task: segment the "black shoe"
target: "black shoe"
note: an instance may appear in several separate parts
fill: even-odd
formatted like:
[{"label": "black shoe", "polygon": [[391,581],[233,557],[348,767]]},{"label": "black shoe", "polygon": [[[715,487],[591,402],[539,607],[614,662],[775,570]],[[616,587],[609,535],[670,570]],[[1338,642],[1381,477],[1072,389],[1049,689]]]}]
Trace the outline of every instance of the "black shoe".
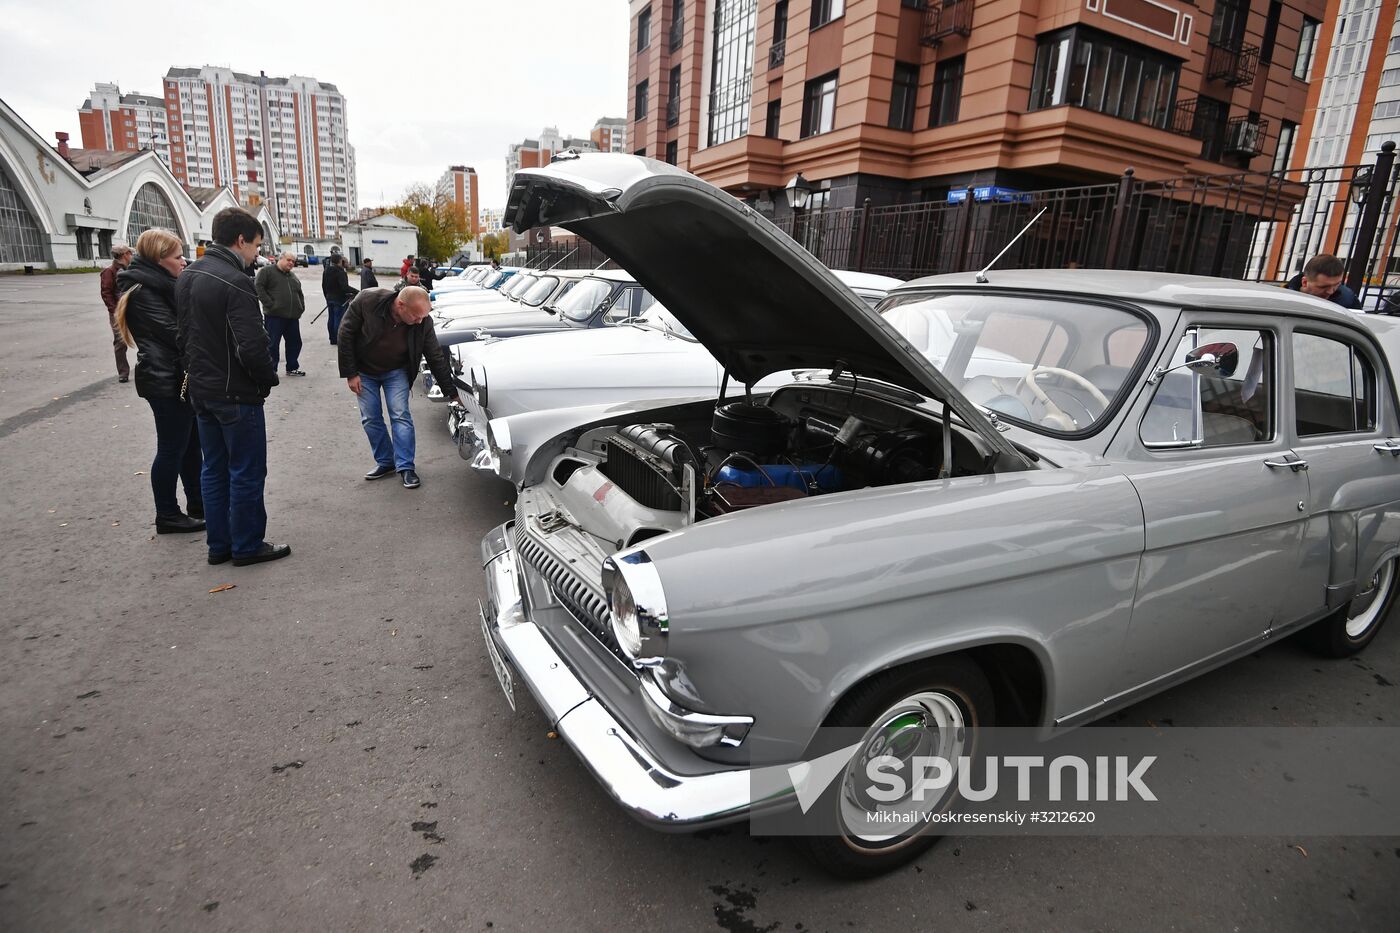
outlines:
[{"label": "black shoe", "polygon": [[205,524],[203,520],[191,517],[182,513],[171,516],[157,516],[155,524],[158,534],[191,533],[205,531]]},{"label": "black shoe", "polygon": [[232,557],[233,566],[245,566],[258,563],[277,560],[291,555],[291,548],[286,545],[276,545],[265,542],[260,549],[252,554],[244,557]]},{"label": "black shoe", "polygon": [[287,370],[287,376],[298,377],[303,377],[307,374],[305,372],[298,369]]},{"label": "black shoe", "polygon": [[211,553],[208,557],[208,564],[213,565],[218,565],[226,563],[232,559],[232,555],[229,552],[216,555]]},{"label": "black shoe", "polygon": [[123,375],[119,375],[118,379],[119,383],[127,383],[129,380],[129,376]]},{"label": "black shoe", "polygon": [[418,476],[414,470],[405,470],[401,472],[403,488],[414,489],[420,487],[420,481]]},{"label": "black shoe", "polygon": [[364,480],[377,480],[394,474],[395,470],[391,464],[386,466],[378,466],[373,470],[365,474]]},{"label": "black shoe", "polygon": [[204,519],[204,512],[202,502],[187,503],[186,512],[191,518],[200,519]]}]

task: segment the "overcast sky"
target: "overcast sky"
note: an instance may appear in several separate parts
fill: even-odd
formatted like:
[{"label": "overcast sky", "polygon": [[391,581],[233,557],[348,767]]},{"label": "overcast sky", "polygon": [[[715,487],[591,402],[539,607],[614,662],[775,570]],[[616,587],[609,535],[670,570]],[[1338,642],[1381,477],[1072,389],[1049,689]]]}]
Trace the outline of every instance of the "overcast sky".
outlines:
[{"label": "overcast sky", "polygon": [[347,98],[349,140],[356,149],[360,207],[392,203],[409,183],[434,183],[448,165],[464,163],[477,169],[483,207],[504,207],[506,147],[556,125],[565,134],[586,137],[598,118],[627,116],[628,13],[626,0],[458,0],[454,2],[301,3],[129,4],[0,0],[0,96],[50,143],[55,131],[68,131],[79,146],[78,111],[97,81],[117,82],[123,91],[161,95],[167,68],[221,65],[250,74],[305,75],[336,85]]}]

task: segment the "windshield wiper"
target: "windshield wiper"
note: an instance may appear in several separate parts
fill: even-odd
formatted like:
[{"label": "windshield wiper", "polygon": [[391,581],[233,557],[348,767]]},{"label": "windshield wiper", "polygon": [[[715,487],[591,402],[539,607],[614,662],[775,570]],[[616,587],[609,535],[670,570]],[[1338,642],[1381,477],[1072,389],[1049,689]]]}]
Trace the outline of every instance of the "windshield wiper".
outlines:
[{"label": "windshield wiper", "polygon": [[697,338],[680,333],[670,328],[639,319],[626,319],[618,323],[622,325],[635,327],[639,329],[654,331],[693,343],[699,343]]}]

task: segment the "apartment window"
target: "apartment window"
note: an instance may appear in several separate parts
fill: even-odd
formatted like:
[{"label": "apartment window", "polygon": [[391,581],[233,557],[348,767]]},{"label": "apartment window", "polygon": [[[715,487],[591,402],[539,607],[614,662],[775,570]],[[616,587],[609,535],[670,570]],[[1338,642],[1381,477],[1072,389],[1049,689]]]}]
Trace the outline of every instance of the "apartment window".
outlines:
[{"label": "apartment window", "polygon": [[1181,60],[1157,52],[1146,47],[1084,27],[1072,27],[1039,37],[1028,109],[1032,111],[1062,105],[1076,106],[1160,128],[1166,128],[1173,107]]},{"label": "apartment window", "polygon": [[919,65],[900,62],[895,62],[894,67],[888,127],[901,130],[912,130],[913,122],[919,70]]},{"label": "apartment window", "polygon": [[636,85],[635,100],[635,120],[641,120],[647,117],[649,97],[649,78]]},{"label": "apartment window", "polygon": [[678,144],[676,140],[667,141],[665,153],[665,161],[670,164],[676,165],[678,156]]},{"label": "apartment window", "polygon": [[1288,121],[1283,121],[1280,126],[1279,136],[1271,171],[1280,172],[1287,169],[1290,161],[1296,138],[1297,125]]},{"label": "apartment window", "polygon": [[707,145],[719,145],[747,134],[751,100],[754,47],[757,4],[752,0],[718,0],[715,6],[713,39],[714,57],[712,67]]},{"label": "apartment window", "polygon": [[1394,68],[1392,69],[1386,69],[1382,71],[1379,84],[1383,87],[1400,84],[1400,68]]},{"label": "apartment window", "polygon": [[1209,40],[1212,44],[1231,49],[1238,50],[1243,39],[1248,13],[1248,4],[1239,0],[1219,0],[1214,10]]},{"label": "apartment window", "polygon": [[650,43],[651,21],[652,16],[650,5],[639,14],[637,22],[637,51],[641,51],[647,48]]},{"label": "apartment window", "polygon": [[683,39],[684,19],[684,0],[672,0],[671,11],[671,20],[669,36],[669,49],[674,52],[681,44]]},{"label": "apartment window", "polygon": [[1277,37],[1277,32],[1282,10],[1282,3],[1278,0],[1271,0],[1268,10],[1265,27],[1262,39],[1259,59],[1261,64],[1271,64]]},{"label": "apartment window", "polygon": [[838,72],[832,72],[828,74],[807,82],[805,88],[801,131],[800,136],[804,138],[831,131],[834,126],[834,116],[838,78]]},{"label": "apartment window", "polygon": [[1293,76],[1301,80],[1308,80],[1316,44],[1318,31],[1321,23],[1317,20],[1305,16],[1300,30],[1297,56],[1293,70]]},{"label": "apartment window", "polygon": [[634,156],[645,157],[646,155],[646,148],[644,147],[634,151]]},{"label": "apartment window", "polygon": [[765,128],[765,136],[771,138],[778,138],[779,132],[781,109],[781,102],[778,98],[768,102],[766,109]]},{"label": "apartment window", "polygon": [[675,126],[679,121],[679,109],[681,93],[681,65],[676,65],[670,71],[668,85],[667,116],[667,126]]},{"label": "apartment window", "polygon": [[816,29],[843,15],[845,0],[813,0],[811,11],[811,29]]},{"label": "apartment window", "polygon": [[958,56],[938,63],[936,67],[930,110],[930,127],[937,127],[956,122],[959,118],[964,69],[964,56]]},{"label": "apartment window", "polygon": [[1390,39],[1388,50],[1388,54],[1392,54],[1400,52],[1400,36],[1395,36]]}]

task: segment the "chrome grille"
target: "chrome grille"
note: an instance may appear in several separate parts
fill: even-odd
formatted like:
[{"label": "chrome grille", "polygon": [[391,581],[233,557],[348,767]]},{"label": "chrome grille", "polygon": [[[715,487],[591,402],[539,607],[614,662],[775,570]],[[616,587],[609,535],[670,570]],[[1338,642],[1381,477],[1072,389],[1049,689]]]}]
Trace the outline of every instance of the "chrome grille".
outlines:
[{"label": "chrome grille", "polygon": [[608,442],[606,450],[606,461],[597,468],[620,489],[640,504],[648,508],[665,511],[679,511],[686,507],[680,496],[667,480],[651,466],[636,456],[630,448],[622,445],[614,439]]},{"label": "chrome grille", "polygon": [[610,613],[605,600],[583,583],[563,564],[517,525],[515,531],[517,552],[549,585],[552,592],[576,620],[610,652],[626,665],[627,660],[618,647],[612,633]]}]

